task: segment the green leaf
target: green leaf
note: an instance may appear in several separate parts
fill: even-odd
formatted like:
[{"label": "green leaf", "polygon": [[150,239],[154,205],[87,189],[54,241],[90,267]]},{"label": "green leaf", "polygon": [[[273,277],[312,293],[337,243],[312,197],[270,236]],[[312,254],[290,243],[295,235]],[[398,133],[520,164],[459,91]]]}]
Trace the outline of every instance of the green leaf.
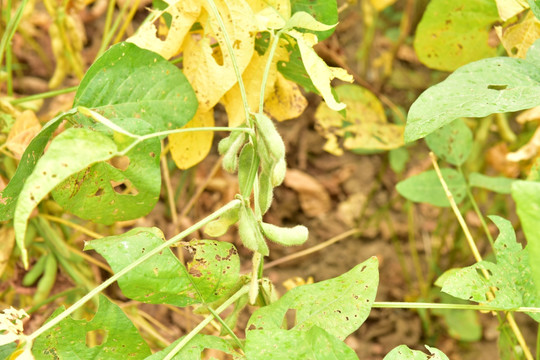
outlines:
[{"label": "green leaf", "polygon": [[388,152],[388,157],[390,166],[393,171],[399,174],[405,170],[405,167],[410,158],[408,150],[404,147],[398,147],[400,148],[393,149]]},{"label": "green leaf", "polygon": [[414,102],[409,111],[405,132],[405,141],[410,142],[428,135],[443,126],[461,117],[484,117],[494,113],[512,112],[530,108],[540,105],[540,62],[539,57],[540,39],[529,49],[526,59],[520,59],[500,57],[481,60],[464,66],[458,69],[444,81],[428,89]]},{"label": "green leaf", "polygon": [[[400,182],[396,186],[397,191],[403,196],[408,199],[415,202],[423,202],[431,204],[435,206],[444,207],[450,206],[449,201],[435,170],[429,170]],[[460,173],[453,169],[447,168],[443,168],[441,171],[443,177],[447,184],[449,189],[453,196],[456,203],[458,204],[466,197],[466,183],[464,177]]]},{"label": "green leaf", "polygon": [[[459,298],[488,304],[505,309],[513,309],[521,306],[536,307],[540,306],[540,298],[536,297],[534,284],[529,266],[529,254],[527,250],[523,250],[521,245],[517,243],[514,230],[510,222],[497,216],[489,216],[499,229],[500,233],[495,243],[494,247],[497,263],[495,264],[487,261],[483,261],[462,269],[449,275],[444,282],[442,291]],[[492,289],[496,289],[494,298],[490,299],[485,294]],[[532,318],[538,321],[540,320],[540,314],[528,313]],[[489,280],[484,276],[480,269],[488,270]]]},{"label": "green leaf", "polygon": [[[164,303],[179,306],[212,302],[229,293],[230,289],[236,284],[239,274],[239,260],[236,249],[230,243],[207,240],[192,240],[187,248],[193,253],[193,259],[186,269],[169,248],[149,259],[119,279],[118,283],[124,295],[128,298],[147,303],[160,304]],[[121,270],[145,254],[163,243],[163,235],[158,228],[136,228],[124,234],[91,241],[86,244],[85,250],[92,249],[103,255],[115,273]]]},{"label": "green leaf", "polygon": [[[338,23],[337,1],[333,0],[320,0],[316,1],[306,0],[291,0],[291,15],[294,16],[298,12],[305,12],[312,16],[321,23],[328,25],[333,25]],[[334,32],[334,28],[323,31],[309,31],[316,34],[320,42],[329,37]]]},{"label": "green leaf", "polygon": [[73,174],[82,170],[94,163],[110,159],[117,154],[117,146],[106,136],[88,129],[80,128],[71,128],[58,135],[51,143],[47,151],[37,163],[33,171],[28,177],[20,193],[14,216],[14,225],[17,243],[22,252],[23,261],[27,268],[27,256],[24,241],[27,225],[27,221],[31,213],[41,200],[60,183]]},{"label": "green leaf", "polygon": [[470,130],[462,119],[456,119],[456,120],[444,126],[426,137],[426,142],[429,148],[440,158],[456,166],[462,165],[467,159],[472,149],[473,139],[472,131]]},{"label": "green leaf", "polygon": [[512,197],[516,203],[517,213],[520,219],[525,236],[527,240],[527,250],[529,255],[531,276],[536,286],[536,297],[540,299],[540,262],[537,260],[540,259],[540,228],[538,225],[540,221],[540,183],[536,182],[520,181],[516,181],[512,186]]},{"label": "green leaf", "polygon": [[421,62],[430,68],[447,71],[452,71],[461,66],[480,59],[496,55],[496,47],[492,47],[488,43],[490,26],[500,20],[495,1],[491,0],[431,0],[417,28],[414,43],[415,50]]},{"label": "green leaf", "polygon": [[529,5],[531,10],[537,19],[540,19],[540,0],[528,0]]},{"label": "green leaf", "polygon": [[471,173],[469,176],[469,182],[471,187],[477,187],[485,189],[501,194],[510,194],[512,185],[515,181],[515,179],[508,178],[502,177],[492,177],[488,176],[478,173]]},{"label": "green leaf", "polygon": [[[109,301],[105,296],[101,295],[99,299],[99,308],[91,321],[81,320],[75,320],[69,316],[54,327],[37,338],[34,343],[32,350],[36,360],[55,359],[65,360],[72,359],[108,359],[113,360],[136,359],[144,359],[151,354],[150,349],[129,319],[118,306]],[[101,344],[91,347],[86,344],[87,333],[98,330],[104,337]],[[51,315],[49,321],[66,309],[62,306]]]},{"label": "green leaf", "polygon": [[[83,106],[94,109],[106,117],[112,120],[119,118],[140,118],[151,124],[154,129],[158,131],[180,128],[188,122],[194,115],[198,106],[198,102],[194,92],[188,81],[181,71],[158,54],[138,47],[131,43],[123,42],[113,46],[100,57],[89,69],[80,84],[74,100],[74,107]],[[91,119],[81,120],[87,124],[92,123]]]},{"label": "green leaf", "polygon": [[[213,349],[221,351],[228,354],[237,354],[233,347],[225,340],[216,336],[197,334],[171,359],[174,360],[201,360],[204,349]],[[164,349],[144,359],[146,360],[161,360],[184,338],[181,337]]]},{"label": "green leaf", "polygon": [[447,356],[439,350],[432,347],[426,346],[431,355],[429,356],[422,352],[417,350],[412,350],[405,345],[400,345],[392,350],[392,351],[385,356],[383,360],[445,360],[449,360]]},{"label": "green leaf", "polygon": [[[161,178],[160,161],[161,145],[158,138],[151,138],[136,146],[123,157],[115,158],[108,162],[100,162],[72,176],[55,189],[52,194],[55,200],[63,207],[72,213],[82,218],[91,220],[98,223],[111,224],[115,222],[133,219],[146,215],[151,211],[158,200],[161,189]],[[116,124],[129,131],[138,134],[150,132],[151,126],[142,120],[133,118],[116,119]],[[96,127],[116,139],[119,147],[126,147],[133,139],[113,135],[111,130],[100,126]]]},{"label": "green leaf", "polygon": [[358,358],[354,351],[343,342],[316,325],[306,331],[274,329],[266,330],[257,330],[249,331],[246,338],[246,344],[245,351],[247,359],[268,360],[276,359],[285,360],[313,360],[324,359],[347,360],[357,360]]},{"label": "green leaf", "polygon": [[296,317],[293,329],[306,331],[315,326],[323,327],[329,333],[340,339],[344,339],[350,334],[358,329],[368,316],[377,291],[378,281],[378,262],[376,258],[372,257],[339,277],[314,284],[300,286],[292,289],[276,302],[268,306],[259,309],[251,316],[247,327],[249,331],[256,330],[267,330],[280,329],[283,323],[285,315],[290,308],[296,310]]},{"label": "green leaf", "polygon": [[0,358],[3,359],[9,359],[10,357],[16,349],[17,348],[17,344],[14,342],[6,344],[0,346]]},{"label": "green leaf", "polygon": [[[439,309],[433,309],[432,314],[443,317],[444,322],[448,329],[448,333],[451,337],[460,341],[471,342],[479,341],[482,337],[482,326],[479,321],[478,312],[473,310]],[[442,303],[466,303],[444,293],[439,294],[441,304]],[[459,271],[459,269],[450,269],[455,270]],[[441,279],[440,277],[437,281]]]},{"label": "green leaf", "polygon": [[35,136],[25,150],[15,174],[10,181],[8,185],[0,194],[0,221],[6,221],[13,217],[18,197],[26,180],[33,171],[38,161],[43,154],[45,148],[52,135],[61,123],[65,116],[76,111],[73,110],[69,112],[61,114],[54,118],[44,125],[40,132]]},{"label": "green leaf", "polygon": [[288,61],[278,61],[277,67],[279,72],[287,79],[292,81],[302,86],[307,92],[311,92],[319,94],[319,92],[313,83],[303,63],[302,58],[298,44],[294,41],[294,45],[287,46],[287,49],[290,53]]}]

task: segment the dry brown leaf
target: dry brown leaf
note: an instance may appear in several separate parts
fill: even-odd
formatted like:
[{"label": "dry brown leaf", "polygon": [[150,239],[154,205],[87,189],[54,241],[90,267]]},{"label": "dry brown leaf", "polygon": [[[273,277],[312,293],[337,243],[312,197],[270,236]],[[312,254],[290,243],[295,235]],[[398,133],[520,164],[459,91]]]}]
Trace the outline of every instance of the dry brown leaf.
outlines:
[{"label": "dry brown leaf", "polygon": [[506,144],[501,142],[488,149],[486,156],[486,160],[489,165],[498,172],[502,174],[507,177],[514,178],[518,176],[520,171],[519,164],[507,160],[506,156],[509,152]]},{"label": "dry brown leaf", "polygon": [[301,207],[306,216],[315,217],[323,214],[329,211],[331,207],[331,200],[329,194],[323,186],[318,180],[304,172],[294,169],[288,169],[285,177],[284,184],[298,193]]},{"label": "dry brown leaf", "polygon": [[531,159],[537,155],[540,148],[540,127],[538,127],[530,140],[516,151],[507,154],[506,157],[507,160],[513,162],[517,162]]},{"label": "dry brown leaf", "polygon": [[[190,132],[173,134],[169,136],[169,141],[171,148],[171,155],[178,168],[183,169],[187,169],[197,164],[207,156],[211,148],[214,134],[214,131],[197,131],[195,132]],[[214,116],[212,109],[204,113],[198,111],[192,120],[182,128],[209,127],[214,127]]]},{"label": "dry brown leaf", "polygon": [[34,112],[27,110],[19,115],[9,133],[6,143],[6,147],[11,151],[15,158],[20,160],[26,148],[34,137],[41,129],[41,125]]}]

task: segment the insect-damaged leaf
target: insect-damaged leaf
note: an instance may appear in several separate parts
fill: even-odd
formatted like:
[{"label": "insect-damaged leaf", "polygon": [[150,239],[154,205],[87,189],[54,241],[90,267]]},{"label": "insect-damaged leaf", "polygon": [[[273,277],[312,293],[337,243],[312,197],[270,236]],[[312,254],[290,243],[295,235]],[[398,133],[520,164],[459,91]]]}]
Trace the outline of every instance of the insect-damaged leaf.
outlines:
[{"label": "insect-damaged leaf", "polygon": [[376,294],[378,283],[378,262],[376,258],[372,257],[339,277],[314,284],[300,286],[293,289],[288,292],[276,302],[268,306],[258,309],[251,317],[248,324],[248,331],[280,329],[288,309],[296,309],[296,315],[293,330],[307,331],[314,326],[324,327],[327,332],[342,340],[359,328],[369,314]]},{"label": "insect-damaged leaf", "polygon": [[[72,213],[82,218],[105,224],[137,218],[145,215],[152,210],[159,197],[161,186],[160,160],[161,145],[158,138],[151,138],[139,144],[123,156],[115,157],[107,161],[100,161],[70,177],[56,188],[52,193],[54,198],[59,204]],[[151,132],[151,126],[143,120],[134,118],[115,119],[116,124],[133,133],[140,134]],[[111,130],[98,123],[95,128],[109,135],[116,141],[118,147],[124,148],[134,140],[117,133],[113,135]]]},{"label": "insect-damaged leaf", "polygon": [[400,345],[392,350],[385,356],[383,360],[448,360],[448,357],[438,349],[432,347],[426,346],[431,355],[428,355],[420,351],[416,350],[412,350],[405,345]]},{"label": "insect-damaged leaf", "polygon": [[[447,276],[443,284],[442,291],[459,298],[478,302],[505,309],[510,309],[522,306],[531,307],[536,307],[540,306],[540,300],[536,295],[535,283],[532,277],[529,262],[529,252],[516,242],[515,232],[510,222],[497,216],[490,216],[491,220],[496,224],[500,232],[494,247],[497,263],[483,261],[454,272]],[[540,314],[534,313],[528,313],[534,319],[540,322]],[[495,290],[494,297],[490,297],[486,293]],[[485,277],[482,270],[486,270],[489,275],[489,280]]]},{"label": "insect-damaged leaf", "polygon": [[[331,0],[319,0],[315,2],[308,0],[291,0],[291,13],[294,14],[301,11],[306,12],[312,16],[318,21],[327,25],[335,25],[338,21],[337,1]],[[334,32],[334,28],[327,30],[314,32],[321,41],[329,37]]]},{"label": "insect-damaged leaf", "polygon": [[[239,274],[239,260],[236,249],[230,243],[207,240],[192,240],[187,248],[193,251],[193,261],[187,265],[187,269],[168,248],[155,255],[119,279],[118,283],[124,295],[131,299],[147,303],[162,304],[168,304],[179,306],[212,302],[227,294],[237,282]],[[158,228],[136,228],[124,234],[91,241],[86,244],[85,250],[93,249],[105,257],[114,272],[118,272],[149,251],[155,248],[163,243],[163,235]]]},{"label": "insect-damaged leaf", "polygon": [[[110,159],[117,154],[117,145],[104,135],[84,128],[73,128],[65,131],[52,141],[46,153],[37,163],[33,171],[26,180],[19,195],[14,216],[14,224],[17,244],[21,250],[25,269],[28,265],[27,253],[24,244],[24,238],[26,231],[28,218],[33,210],[43,198],[59,184],[67,178],[94,163]],[[67,149],[77,149],[77,156]]]},{"label": "insect-damaged leaf", "polygon": [[528,49],[540,36],[540,20],[536,18],[532,12],[528,12],[524,19],[517,23],[504,27],[497,27],[495,28],[500,39],[509,56],[520,58],[525,58]]},{"label": "insect-damaged leaf", "polygon": [[[147,128],[147,132],[159,131],[178,128],[186,124],[194,115],[197,109],[197,101],[194,91],[186,78],[178,68],[171,64],[158,54],[138,47],[133,44],[124,42],[113,46],[106,52],[89,68],[78,89],[74,102],[74,107],[83,106],[94,109],[101,114],[114,122],[119,118],[141,118],[152,126]],[[86,125],[94,122],[89,119],[83,120]]]},{"label": "insect-damaged leaf", "polygon": [[500,20],[495,2],[491,0],[456,0],[452,1],[442,0],[431,0],[418,26],[414,43],[415,50],[421,62],[433,69],[452,71],[465,64],[484,58],[496,55],[496,47],[488,44],[490,25]]},{"label": "insect-damaged leaf", "polygon": [[534,107],[540,105],[540,50],[540,39],[529,48],[526,59],[519,59],[500,57],[481,60],[464,66],[457,70],[444,81],[428,89],[414,102],[409,111],[405,132],[405,141],[410,142],[425,136],[460,117],[483,117],[491,114],[517,111]]},{"label": "insect-damaged leaf", "polygon": [[456,120],[439,129],[425,138],[428,147],[440,158],[454,165],[462,165],[467,159],[472,149],[473,139],[472,131],[470,130],[462,119],[456,119]]},{"label": "insect-damaged leaf", "polygon": [[[358,360],[356,353],[342,341],[318,326],[313,325],[308,331],[275,329],[249,331],[246,338],[245,354],[248,359],[272,360],[273,359],[289,360],[304,359],[314,359],[319,357],[327,359],[354,360]],[[319,355],[314,357],[314,353]]]},{"label": "insect-damaged leaf", "polygon": [[325,103],[321,103],[318,107],[315,114],[317,130],[328,140],[323,149],[333,154],[341,155],[343,150],[338,143],[338,139],[343,139],[343,148],[350,150],[388,150],[400,147],[403,143],[403,126],[388,123],[381,102],[368,90],[356,85],[345,84],[334,88],[340,100],[347,105],[346,116],[329,108]]},{"label": "insect-damaged leaf", "polygon": [[[400,182],[396,186],[397,191],[403,196],[408,199],[415,202],[423,202],[431,204],[435,206],[444,207],[450,206],[449,201],[435,170],[429,170]],[[466,185],[464,177],[460,173],[453,169],[448,168],[444,168],[440,171],[452,194],[456,203],[458,204],[466,197]]]},{"label": "insect-damaged leaf", "polygon": [[[151,355],[151,351],[135,327],[119,307],[108,300],[105,296],[101,295],[99,299],[99,306],[97,312],[92,320],[76,320],[70,317],[63,320],[53,328],[45,332],[35,340],[32,351],[36,359],[108,359],[113,360],[136,359],[143,359]],[[91,347],[86,344],[87,333],[95,331],[101,332],[103,339],[101,344]],[[62,306],[53,313],[49,319],[50,321],[66,309]]]}]

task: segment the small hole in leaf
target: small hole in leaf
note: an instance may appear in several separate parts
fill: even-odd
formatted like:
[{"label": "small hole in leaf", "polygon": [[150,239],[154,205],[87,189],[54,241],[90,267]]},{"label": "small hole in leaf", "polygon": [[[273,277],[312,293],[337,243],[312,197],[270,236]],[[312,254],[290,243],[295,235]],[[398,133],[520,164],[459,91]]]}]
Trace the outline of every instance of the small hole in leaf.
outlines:
[{"label": "small hole in leaf", "polygon": [[223,66],[224,62],[223,61],[223,56],[220,45],[214,46],[212,45],[217,44],[215,40],[213,39],[211,40],[212,50],[212,56],[216,62],[219,66]]},{"label": "small hole in leaf", "polygon": [[95,197],[103,195],[103,188],[98,188],[98,189],[94,195]]},{"label": "small hole in leaf", "polygon": [[505,85],[488,85],[488,89],[494,90],[498,90],[498,91],[506,89],[509,86]]},{"label": "small hole in leaf", "polygon": [[292,308],[288,309],[285,315],[285,319],[287,324],[287,328],[290,329],[291,329],[295,326],[296,322],[296,309],[290,309]]},{"label": "small hole in leaf", "polygon": [[155,156],[156,156],[154,152],[150,152],[149,156],[150,154],[150,157],[155,158]]},{"label": "small hole in leaf", "polygon": [[513,56],[516,56],[518,54],[519,50],[516,46],[515,46],[511,48],[510,51]]},{"label": "small hole in leaf", "polygon": [[128,168],[130,164],[130,158],[124,155],[122,156],[116,156],[112,158],[108,161],[110,165],[114,167],[119,170],[124,171]]},{"label": "small hole in leaf", "polygon": [[132,183],[127,179],[124,180],[119,182],[115,181],[110,181],[110,183],[116,193],[123,195],[130,195],[134,196],[139,194],[138,190],[134,187]]},{"label": "small hole in leaf", "polygon": [[108,332],[107,330],[99,329],[95,330],[89,331],[86,334],[86,346],[90,348],[102,345],[106,340]]}]

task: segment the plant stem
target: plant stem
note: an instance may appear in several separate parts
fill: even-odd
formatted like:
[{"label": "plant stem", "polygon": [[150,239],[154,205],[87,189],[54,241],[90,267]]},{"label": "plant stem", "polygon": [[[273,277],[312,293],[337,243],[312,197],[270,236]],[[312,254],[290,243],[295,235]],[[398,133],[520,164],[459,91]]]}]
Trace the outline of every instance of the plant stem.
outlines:
[{"label": "plant stem", "polygon": [[62,218],[55,216],[47,214],[39,214],[39,216],[51,221],[52,221],[65,225],[74,229],[95,239],[101,238],[105,237],[104,236],[93,231],[89,230],[85,227]]},{"label": "plant stem", "polygon": [[[162,360],[171,360],[189,341],[210,323],[213,319],[215,315],[209,315],[177,344]],[[214,312],[218,314],[224,311],[227,307],[233,303],[249,291],[249,285],[244,285],[241,289],[228,299],[219,307]]]},{"label": "plant stem", "polygon": [[504,309],[486,305],[462,304],[436,303],[427,303],[405,302],[374,302],[371,308],[388,308],[411,309],[437,309],[460,310],[471,310],[487,312],[497,311],[510,312],[540,313],[540,308],[536,307],[520,307],[512,309]]},{"label": "plant stem", "polygon": [[36,100],[48,98],[67,93],[77,91],[78,87],[79,86],[73,86],[75,87],[70,87],[51,91],[33,95],[21,98],[10,100],[11,105],[16,105],[22,103]]},{"label": "plant stem", "polygon": [[136,267],[153,256],[201,228],[208,223],[219,217],[226,212],[240,204],[240,200],[233,200],[218,210],[157,247],[150,251],[127,266],[95,288],[51,321],[47,323],[31,334],[26,337],[27,341],[26,348],[30,349],[34,339],[55,326],[99,293]]},{"label": "plant stem", "polygon": [[5,52],[7,46],[11,41],[22,18],[23,12],[28,0],[22,0],[22,1],[17,10],[14,17],[11,17],[9,22],[6,27],[5,31],[0,41],[0,67],[3,62],[3,59]]},{"label": "plant stem", "polygon": [[223,327],[235,341],[240,349],[244,350],[244,346],[240,340],[234,332],[225,321],[221,318],[217,312],[210,307],[207,307],[207,309],[213,316],[216,320],[218,320]]},{"label": "plant stem", "polygon": [[221,28],[223,35],[227,48],[237,79],[242,99],[245,112],[246,121],[249,125],[250,122],[250,111],[249,104],[247,99],[247,95],[243,81],[242,76],[230,39],[227,29],[225,25],[217,7],[214,0],[207,0],[212,12],[219,24]]}]

